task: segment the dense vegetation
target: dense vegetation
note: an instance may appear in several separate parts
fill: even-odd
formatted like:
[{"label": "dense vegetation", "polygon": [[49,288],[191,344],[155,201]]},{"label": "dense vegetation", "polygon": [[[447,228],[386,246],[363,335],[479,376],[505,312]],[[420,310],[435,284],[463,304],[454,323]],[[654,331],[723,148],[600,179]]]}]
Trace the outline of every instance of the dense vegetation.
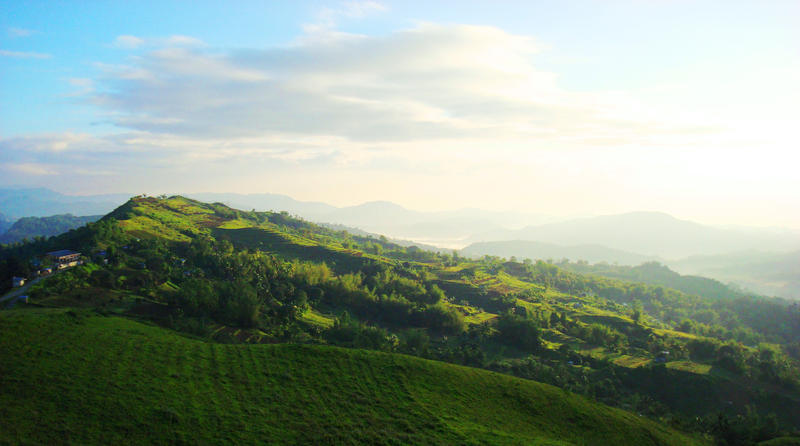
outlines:
[{"label": "dense vegetation", "polygon": [[200,338],[229,343],[315,343],[402,353],[497,371],[550,384],[714,438],[724,444],[747,444],[790,433],[800,427],[800,382],[797,377],[800,354],[800,309],[784,301],[747,296],[706,294],[704,289],[688,290],[679,278],[666,275],[666,283],[656,285],[632,281],[644,278],[602,277],[598,271],[573,272],[575,266],[489,257],[478,260],[397,245],[382,237],[361,236],[320,226],[280,213],[245,212],[177,197],[148,198],[137,197],[99,221],[61,236],[0,248],[0,271],[5,277],[30,271],[30,261],[48,250],[69,248],[83,252],[89,263],[57,274],[30,288],[31,306],[88,307],[104,312],[145,319]]}]

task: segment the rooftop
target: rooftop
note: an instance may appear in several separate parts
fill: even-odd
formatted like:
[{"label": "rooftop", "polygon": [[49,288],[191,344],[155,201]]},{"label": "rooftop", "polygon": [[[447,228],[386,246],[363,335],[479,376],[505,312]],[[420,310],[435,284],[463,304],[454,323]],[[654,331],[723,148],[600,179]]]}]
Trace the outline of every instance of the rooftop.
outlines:
[{"label": "rooftop", "polygon": [[80,255],[80,253],[75,251],[69,250],[58,250],[56,251],[48,252],[47,255],[50,256],[55,257],[59,257],[73,255]]}]

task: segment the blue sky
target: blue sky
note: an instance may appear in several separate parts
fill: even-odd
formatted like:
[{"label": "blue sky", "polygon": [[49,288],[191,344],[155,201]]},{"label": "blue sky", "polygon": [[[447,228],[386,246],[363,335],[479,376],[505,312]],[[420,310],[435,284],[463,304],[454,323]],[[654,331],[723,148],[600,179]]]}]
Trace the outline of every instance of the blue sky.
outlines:
[{"label": "blue sky", "polygon": [[649,208],[708,222],[800,226],[799,183],[795,174],[798,114],[796,81],[800,72],[800,3],[795,1],[739,2],[628,1],[448,2],[164,2],[5,2],[0,16],[0,185],[62,186],[69,193],[218,191],[276,192],[343,205],[386,198],[419,210],[468,206],[559,214],[619,212]]}]

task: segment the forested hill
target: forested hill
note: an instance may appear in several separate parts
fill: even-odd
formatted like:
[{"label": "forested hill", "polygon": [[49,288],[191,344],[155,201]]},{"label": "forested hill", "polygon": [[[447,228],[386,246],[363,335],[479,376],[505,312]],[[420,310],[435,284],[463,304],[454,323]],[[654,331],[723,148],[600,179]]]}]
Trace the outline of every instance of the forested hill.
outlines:
[{"label": "forested hill", "polygon": [[688,294],[714,298],[726,298],[730,299],[744,296],[746,292],[722,283],[716,280],[704,277],[688,275],[682,275],[657,262],[647,262],[637,266],[611,265],[607,263],[590,264],[584,261],[572,262],[561,261],[556,263],[559,267],[582,274],[594,274],[606,277],[621,279],[628,281],[639,282],[666,287],[673,288]]},{"label": "forested hill", "polygon": [[25,217],[18,220],[4,233],[0,237],[0,244],[5,244],[18,242],[27,239],[32,239],[36,237],[48,237],[60,234],[98,220],[102,217],[101,215],[89,216],[74,216],[70,214],[63,214],[46,217]]},{"label": "forested hill", "polygon": [[13,225],[13,221],[9,219],[4,214],[0,213],[0,234],[4,233]]},{"label": "forested hill", "polygon": [[567,246],[527,240],[511,240],[507,241],[478,242],[469,245],[461,250],[462,254],[469,256],[479,256],[488,255],[508,258],[515,257],[521,259],[554,259],[558,261],[565,258],[575,260],[584,260],[591,263],[602,262],[617,263],[627,265],[632,265],[654,260],[656,258],[631,252],[624,251],[594,244]]},{"label": "forested hill", "polygon": [[[204,203],[180,197],[136,197],[99,221],[51,238],[0,248],[0,273],[5,280],[12,275],[32,277],[34,264],[48,265],[44,252],[66,248],[81,252],[86,263],[57,273],[30,287],[28,303],[10,302],[16,312],[35,307],[75,310],[142,321],[213,343],[252,344],[275,343],[346,347],[404,354],[499,372],[552,385],[637,414],[707,438],[734,439],[745,445],[800,430],[800,307],[784,301],[746,296],[716,296],[688,293],[665,286],[574,272],[546,262],[513,262],[494,257],[466,259],[453,252],[436,252],[395,244],[384,237],[356,235],[311,223],[280,212],[239,211],[217,203]],[[577,430],[597,429],[596,421],[576,415],[571,421]],[[192,410],[169,407],[167,416],[178,421]],[[547,407],[523,398],[517,402],[547,415]],[[350,398],[365,411],[369,394]],[[177,380],[184,375],[182,365],[170,365]],[[250,346],[233,349],[247,359]],[[426,430],[414,423],[401,429]],[[432,409],[431,416],[450,416]],[[191,375],[204,382],[211,378]],[[456,406],[455,413],[469,410]]]}]

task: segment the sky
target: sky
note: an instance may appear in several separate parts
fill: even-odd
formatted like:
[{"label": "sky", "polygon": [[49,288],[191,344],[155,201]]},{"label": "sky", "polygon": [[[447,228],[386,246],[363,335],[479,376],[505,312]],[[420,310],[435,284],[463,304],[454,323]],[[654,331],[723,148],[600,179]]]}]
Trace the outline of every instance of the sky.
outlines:
[{"label": "sky", "polygon": [[458,1],[221,2],[163,1],[0,2],[0,186],[45,186],[68,194],[229,192],[286,194],[298,199],[347,205],[386,199],[417,210],[445,210],[466,207],[557,215],[591,215],[648,210],[713,224],[800,227],[800,87],[800,1],[691,1],[669,0],[585,1]]}]

